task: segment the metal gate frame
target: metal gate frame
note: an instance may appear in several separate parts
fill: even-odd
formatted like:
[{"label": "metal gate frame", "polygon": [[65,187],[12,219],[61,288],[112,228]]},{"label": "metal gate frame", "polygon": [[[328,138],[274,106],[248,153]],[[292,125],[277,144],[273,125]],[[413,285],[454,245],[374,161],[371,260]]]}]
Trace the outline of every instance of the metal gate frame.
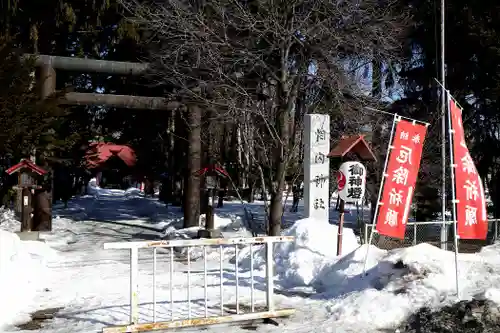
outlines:
[{"label": "metal gate frame", "polygon": [[[107,327],[103,328],[102,333],[141,332],[176,328],[202,326],[260,319],[265,319],[292,316],[296,310],[291,308],[281,309],[275,309],[274,299],[274,270],[273,245],[277,243],[294,241],[294,237],[288,236],[274,236],[270,237],[203,239],[127,242],[104,243],[104,249],[128,249],[130,253],[130,315],[129,324]],[[187,251],[187,288],[188,318],[174,320],[173,295],[172,283],[169,284],[170,294],[171,321],[156,322],[156,264],[158,248],[168,248],[170,255],[170,265],[169,269],[170,281],[173,281],[174,261],[173,247],[187,248],[192,247],[203,247],[205,316],[195,318],[191,318],[191,287],[190,283],[191,265],[190,251]],[[235,263],[236,315],[225,315],[223,295],[224,297],[223,264],[224,260],[223,253],[223,246],[234,246],[236,258],[238,255],[239,245],[250,245],[251,296],[250,313],[240,313],[239,305],[238,262]],[[139,306],[138,279],[138,249],[153,248],[153,322],[139,323],[138,310]],[[219,246],[220,286],[220,316],[209,316],[207,301],[207,247]],[[265,264],[266,278],[266,311],[255,311],[254,285],[253,276],[254,261],[252,245],[266,245],[266,260]]]}]

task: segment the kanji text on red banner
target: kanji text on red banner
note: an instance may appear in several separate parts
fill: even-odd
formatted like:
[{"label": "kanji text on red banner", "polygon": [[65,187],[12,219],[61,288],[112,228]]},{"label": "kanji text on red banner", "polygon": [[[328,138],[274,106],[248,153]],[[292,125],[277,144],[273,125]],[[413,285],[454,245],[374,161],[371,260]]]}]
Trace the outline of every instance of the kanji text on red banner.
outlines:
[{"label": "kanji text on red banner", "polygon": [[459,238],[466,239],[486,239],[488,230],[485,196],[482,181],[479,175],[472,159],[465,141],[462,119],[461,110],[453,100],[449,98],[449,111],[451,119],[452,133],[455,179],[456,203],[457,234]]},{"label": "kanji text on red banner", "polygon": [[399,238],[404,238],[406,225],[410,213],[410,209],[420,164],[423,144],[427,129],[425,125],[417,124],[413,122],[400,119],[397,123],[392,143],[392,149],[389,150],[389,158],[383,184],[383,193],[381,199],[379,212],[377,220],[376,229],[379,233],[388,236]]}]

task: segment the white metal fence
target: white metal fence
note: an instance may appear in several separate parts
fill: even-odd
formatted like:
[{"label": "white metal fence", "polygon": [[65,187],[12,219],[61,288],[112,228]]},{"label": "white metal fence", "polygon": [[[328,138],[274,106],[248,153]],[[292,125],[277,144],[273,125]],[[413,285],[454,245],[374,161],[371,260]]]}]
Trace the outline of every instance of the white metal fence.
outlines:
[{"label": "white metal fence", "polygon": [[[105,243],[104,249],[128,249],[130,253],[130,316],[129,323],[122,325],[103,328],[103,332],[136,332],[160,330],[173,328],[201,326],[251,320],[291,316],[295,309],[276,309],[274,301],[274,285],[273,281],[274,271],[273,249],[275,243],[294,241],[292,236],[274,237],[237,238],[219,239],[200,239]],[[240,288],[238,260],[234,262],[234,286],[224,285],[224,274],[226,262],[224,256],[224,248],[233,248],[236,258],[242,246],[249,246],[250,262],[249,272],[250,304],[246,305],[240,303]],[[152,293],[149,297],[152,302],[153,322],[139,322],[139,249],[149,249],[153,252]],[[169,304],[170,320],[157,321],[157,283],[161,282],[164,286],[166,281],[157,281],[157,263],[158,259],[157,250],[163,248],[166,253],[166,257],[168,264],[168,272]],[[178,253],[185,249],[183,262],[187,267],[186,277],[187,281],[186,295],[187,312],[176,313],[176,306],[174,300],[174,264],[178,259]],[[193,273],[192,264],[197,260],[192,258],[190,249],[194,248],[201,250],[202,254],[198,259],[203,260],[203,275],[204,303],[201,311],[193,311],[194,303],[192,299],[192,286],[191,281]],[[253,250],[255,245],[264,246],[265,258],[265,306],[257,306],[254,279],[254,259]],[[219,303],[217,307],[209,305],[207,278],[209,266],[208,248],[218,260],[215,270],[219,276],[218,280],[219,288],[218,298]],[[224,295],[230,287],[234,290],[236,300],[232,310],[225,305]],[[160,302],[165,303],[164,299]]]},{"label": "white metal fence", "polygon": [[[375,232],[372,242],[372,244],[383,249],[391,249],[400,247],[404,247],[416,245],[420,243],[430,243],[439,246],[441,245],[441,230],[443,223],[442,221],[428,221],[424,222],[407,222],[405,236],[403,240],[382,236]],[[488,236],[486,241],[460,240],[459,248],[466,252],[476,252],[480,247],[493,242],[500,238],[500,219],[490,219]],[[448,241],[447,243],[449,251],[453,249],[453,236],[452,221],[446,221],[448,236]],[[373,224],[365,224],[362,237],[365,244],[368,243],[370,235],[373,229]]]}]

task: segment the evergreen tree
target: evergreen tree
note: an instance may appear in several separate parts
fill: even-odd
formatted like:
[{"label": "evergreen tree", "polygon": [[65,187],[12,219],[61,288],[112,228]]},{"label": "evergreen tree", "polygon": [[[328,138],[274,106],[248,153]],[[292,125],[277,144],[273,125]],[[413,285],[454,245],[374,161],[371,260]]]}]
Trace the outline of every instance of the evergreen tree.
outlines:
[{"label": "evergreen tree", "polygon": [[[446,66],[446,87],[459,102],[464,109],[463,116],[468,145],[479,171],[489,190],[495,209],[496,217],[500,212],[500,206],[497,199],[500,193],[499,152],[497,148],[500,144],[498,133],[500,121],[498,110],[500,73],[500,54],[498,44],[500,40],[500,23],[496,18],[500,5],[495,2],[470,2],[462,0],[451,0],[446,2],[445,60]],[[410,113],[413,117],[431,122],[429,138],[426,142],[419,191],[424,194],[418,204],[426,206],[417,211],[428,211],[422,218],[430,218],[439,211],[441,206],[438,196],[440,186],[440,114],[438,96],[439,87],[435,82],[439,72],[438,66],[440,57],[439,40],[440,13],[435,1],[427,0],[405,0],[406,5],[412,10],[415,23],[407,44],[407,59],[400,74],[404,90],[404,98],[394,106],[397,111]]]}]

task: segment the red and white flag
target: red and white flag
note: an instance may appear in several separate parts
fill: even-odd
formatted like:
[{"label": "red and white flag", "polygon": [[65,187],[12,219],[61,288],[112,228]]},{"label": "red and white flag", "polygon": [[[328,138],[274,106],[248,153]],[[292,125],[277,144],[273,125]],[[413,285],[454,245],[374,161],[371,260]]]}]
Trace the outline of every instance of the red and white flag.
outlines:
[{"label": "red and white flag", "polygon": [[383,235],[404,239],[406,225],[410,211],[411,204],[413,197],[421,159],[423,144],[427,129],[425,125],[418,124],[400,119],[396,127],[393,140],[389,150],[389,157],[386,171],[384,176],[383,191],[376,226],[376,230]]},{"label": "red and white flag", "polygon": [[462,118],[462,109],[449,97],[449,112],[452,129],[454,166],[455,176],[456,206],[457,232],[458,237],[462,239],[486,239],[488,230],[488,226],[485,196],[482,181],[478,173],[470,154],[465,141]]}]

